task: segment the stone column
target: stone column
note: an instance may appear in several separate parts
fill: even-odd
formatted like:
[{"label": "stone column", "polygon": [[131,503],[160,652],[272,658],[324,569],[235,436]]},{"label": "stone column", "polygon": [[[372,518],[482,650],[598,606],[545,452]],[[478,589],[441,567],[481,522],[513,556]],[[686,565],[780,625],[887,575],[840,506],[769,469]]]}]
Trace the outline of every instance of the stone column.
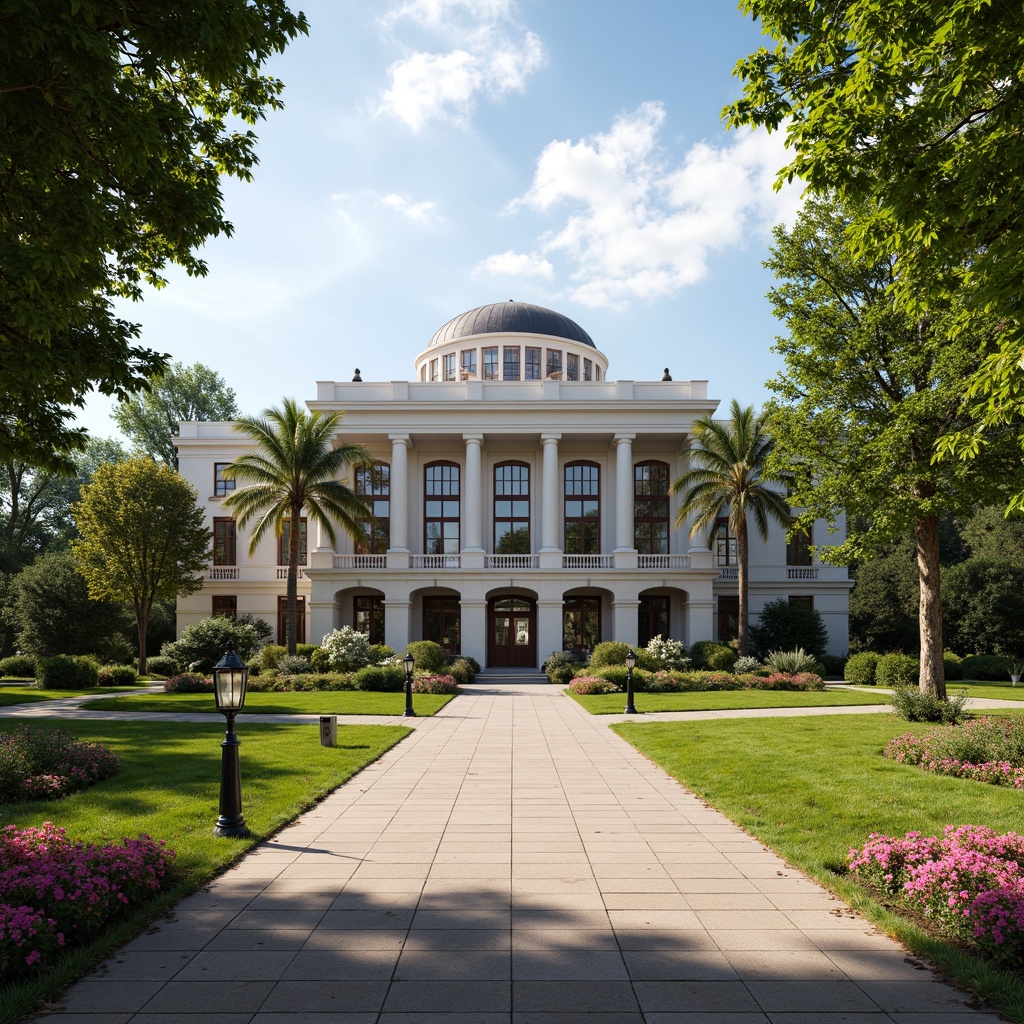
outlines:
[{"label": "stone column", "polygon": [[384,601],[385,625],[385,643],[400,655],[403,655],[410,640],[410,623],[411,601],[399,598],[393,599],[386,597]]},{"label": "stone column", "polygon": [[638,611],[639,601],[636,597],[629,599],[612,599],[612,615],[613,633],[611,639],[629,644],[633,648],[637,646],[638,632]]},{"label": "stone column", "polygon": [[408,435],[389,435],[392,445],[392,458],[390,474],[390,540],[389,553],[393,551],[408,553],[408,508],[409,504],[408,471],[408,450],[412,443]]},{"label": "stone column", "polygon": [[634,484],[632,444],[636,434],[616,434],[614,440],[616,456],[615,552],[634,552]]},{"label": "stone column", "polygon": [[562,434],[541,434],[543,449],[541,503],[541,537],[542,543],[541,552],[561,552],[561,545],[559,541],[559,502],[560,492],[558,468],[558,443]]},{"label": "stone column", "polygon": [[482,499],[481,454],[483,434],[463,434],[466,450],[466,465],[465,498],[463,509],[463,520],[465,531],[464,540],[462,548],[463,552],[482,552]]}]

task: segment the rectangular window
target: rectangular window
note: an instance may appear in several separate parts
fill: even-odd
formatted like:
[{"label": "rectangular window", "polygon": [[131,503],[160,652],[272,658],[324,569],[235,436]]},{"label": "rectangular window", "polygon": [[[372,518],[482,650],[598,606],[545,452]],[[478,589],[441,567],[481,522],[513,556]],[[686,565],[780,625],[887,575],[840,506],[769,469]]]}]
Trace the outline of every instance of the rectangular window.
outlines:
[{"label": "rectangular window", "polygon": [[810,566],[812,562],[810,547],[811,543],[811,537],[809,531],[802,531],[793,534],[792,538],[787,542],[786,561],[787,566]]},{"label": "rectangular window", "polygon": [[[278,644],[285,645],[287,641],[287,598],[279,595],[278,600],[277,628]],[[306,643],[306,621],[305,598],[300,595],[297,599],[296,643]]]},{"label": "rectangular window", "polygon": [[525,348],[525,370],[524,379],[529,380],[538,380],[542,379],[541,349],[538,347],[531,347],[529,346]]},{"label": "rectangular window", "polygon": [[809,610],[807,611],[813,611],[814,605],[813,600],[813,596],[809,595],[790,595],[788,599],[790,604],[803,606]]},{"label": "rectangular window", "polygon": [[215,474],[215,487],[214,492],[215,496],[222,497],[235,490],[236,486],[236,481],[232,479],[226,479],[223,474],[224,470],[230,463],[219,462],[214,464]]},{"label": "rectangular window", "polygon": [[358,519],[359,524],[365,535],[365,540],[356,542],[357,553],[386,553],[389,546],[390,512],[390,466],[385,463],[379,463],[372,466],[357,466],[355,470],[355,492],[373,511],[373,519]]},{"label": "rectangular window", "polygon": [[475,348],[471,350],[463,350],[461,353],[461,371],[462,379],[466,379],[477,376],[477,352]]},{"label": "rectangular window", "polygon": [[493,550],[495,554],[530,554],[530,509],[529,466],[521,463],[505,463],[495,466],[493,514],[494,536]]},{"label": "rectangular window", "polygon": [[483,379],[488,380],[498,380],[498,348],[495,346],[482,349]]},{"label": "rectangular window", "polygon": [[546,366],[546,377],[552,379],[556,379],[560,378],[562,370],[562,354],[561,350],[548,349],[546,355],[547,359]]},{"label": "rectangular window", "polygon": [[456,381],[456,353],[451,353],[443,355],[443,372],[445,381]]},{"label": "rectangular window", "polygon": [[366,635],[371,644],[383,644],[385,632],[385,611],[383,599],[373,596],[356,596],[354,600],[354,629]]},{"label": "rectangular window", "polygon": [[649,461],[634,465],[634,545],[640,554],[668,554],[669,501],[668,497],[669,483],[669,466],[664,463]]},{"label": "rectangular window", "polygon": [[503,380],[520,380],[520,348],[517,346],[505,346],[503,350],[503,357],[504,361],[503,372]]},{"label": "rectangular window", "polygon": [[[286,566],[288,562],[288,556],[291,521],[286,519],[282,524],[282,530],[279,540],[279,566]],[[300,545],[299,566],[305,566],[307,562],[307,519],[303,516],[300,520]]]},{"label": "rectangular window", "polygon": [[600,554],[600,500],[599,467],[592,463],[571,463],[564,466],[564,540],[563,551],[568,554]]},{"label": "rectangular window", "polygon": [[563,648],[567,650],[574,649],[592,650],[601,640],[600,597],[569,597],[563,601]]},{"label": "rectangular window", "polygon": [[736,566],[738,562],[737,541],[735,537],[730,534],[728,518],[719,518],[716,522],[714,529],[715,533],[714,546],[716,562],[716,566]]},{"label": "rectangular window", "polygon": [[429,365],[429,380],[433,382],[438,380],[438,368],[439,362],[437,358],[435,358],[430,360]]},{"label": "rectangular window", "polygon": [[429,554],[458,554],[461,549],[460,542],[460,466],[450,463],[437,463],[425,466],[424,523],[424,553]]},{"label": "rectangular window", "polygon": [[572,353],[566,353],[566,380],[579,381],[579,355]]},{"label": "rectangular window", "polygon": [[584,381],[591,381],[592,377],[593,365],[591,359],[584,358],[583,363],[583,377]]},{"label": "rectangular window", "polygon": [[216,595],[212,597],[212,616],[215,617],[221,616],[233,619],[237,618],[237,596]]},{"label": "rectangular window", "polygon": [[236,566],[236,525],[234,520],[230,518],[213,518],[213,565],[218,566]]},{"label": "rectangular window", "polygon": [[427,365],[423,364],[420,369],[420,380],[424,383],[427,379]]},{"label": "rectangular window", "polygon": [[594,367],[594,381],[601,381],[601,370],[600,366],[596,365]]},{"label": "rectangular window", "polygon": [[739,596],[719,596],[718,601],[718,623],[717,636],[720,643],[728,643],[738,637],[739,608]]}]

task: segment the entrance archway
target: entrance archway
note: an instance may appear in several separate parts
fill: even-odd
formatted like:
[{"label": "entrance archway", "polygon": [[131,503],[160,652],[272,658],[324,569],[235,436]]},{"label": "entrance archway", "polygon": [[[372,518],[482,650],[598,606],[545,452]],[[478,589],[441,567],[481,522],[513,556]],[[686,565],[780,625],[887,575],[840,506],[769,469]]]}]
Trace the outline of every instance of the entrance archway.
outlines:
[{"label": "entrance archway", "polygon": [[506,596],[492,599],[488,605],[488,649],[487,659],[488,667],[533,667],[537,665],[536,644],[536,608],[534,600],[520,596]]}]

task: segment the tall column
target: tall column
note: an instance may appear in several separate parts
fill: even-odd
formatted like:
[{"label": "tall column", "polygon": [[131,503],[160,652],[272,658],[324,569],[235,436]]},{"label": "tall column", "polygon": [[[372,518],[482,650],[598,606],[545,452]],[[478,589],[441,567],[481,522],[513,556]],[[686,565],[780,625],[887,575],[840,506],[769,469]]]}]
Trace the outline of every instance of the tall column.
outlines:
[{"label": "tall column", "polygon": [[560,491],[558,473],[558,442],[562,434],[541,434],[541,440],[543,448],[541,510],[541,528],[542,552],[561,552],[561,545],[559,541],[559,499]]},{"label": "tall column", "polygon": [[389,435],[392,445],[392,458],[390,474],[390,542],[389,551],[408,552],[408,507],[409,499],[408,476],[408,452],[411,442],[409,435]]},{"label": "tall column", "polygon": [[634,486],[632,446],[636,434],[617,434],[614,439],[616,450],[616,512],[615,552],[634,551]]},{"label": "tall column", "polygon": [[481,455],[483,434],[463,434],[466,450],[466,461],[465,502],[463,508],[463,519],[465,532],[462,550],[472,552],[482,552],[482,500]]}]

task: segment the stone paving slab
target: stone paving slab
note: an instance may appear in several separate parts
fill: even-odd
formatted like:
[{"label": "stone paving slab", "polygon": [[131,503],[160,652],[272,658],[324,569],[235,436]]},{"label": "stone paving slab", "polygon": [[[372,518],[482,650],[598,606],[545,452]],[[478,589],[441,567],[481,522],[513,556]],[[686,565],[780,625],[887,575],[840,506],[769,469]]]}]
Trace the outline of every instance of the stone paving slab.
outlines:
[{"label": "stone paving slab", "polygon": [[[416,728],[406,740],[150,929],[63,995],[61,1011],[37,1018],[55,1024],[525,1024],[991,1024],[999,1018],[968,1008],[965,995],[938,981],[896,944],[669,777],[606,728],[617,716],[591,716],[553,687],[509,679],[472,689],[432,718],[403,720]],[[781,710],[852,713],[846,708]]]}]

